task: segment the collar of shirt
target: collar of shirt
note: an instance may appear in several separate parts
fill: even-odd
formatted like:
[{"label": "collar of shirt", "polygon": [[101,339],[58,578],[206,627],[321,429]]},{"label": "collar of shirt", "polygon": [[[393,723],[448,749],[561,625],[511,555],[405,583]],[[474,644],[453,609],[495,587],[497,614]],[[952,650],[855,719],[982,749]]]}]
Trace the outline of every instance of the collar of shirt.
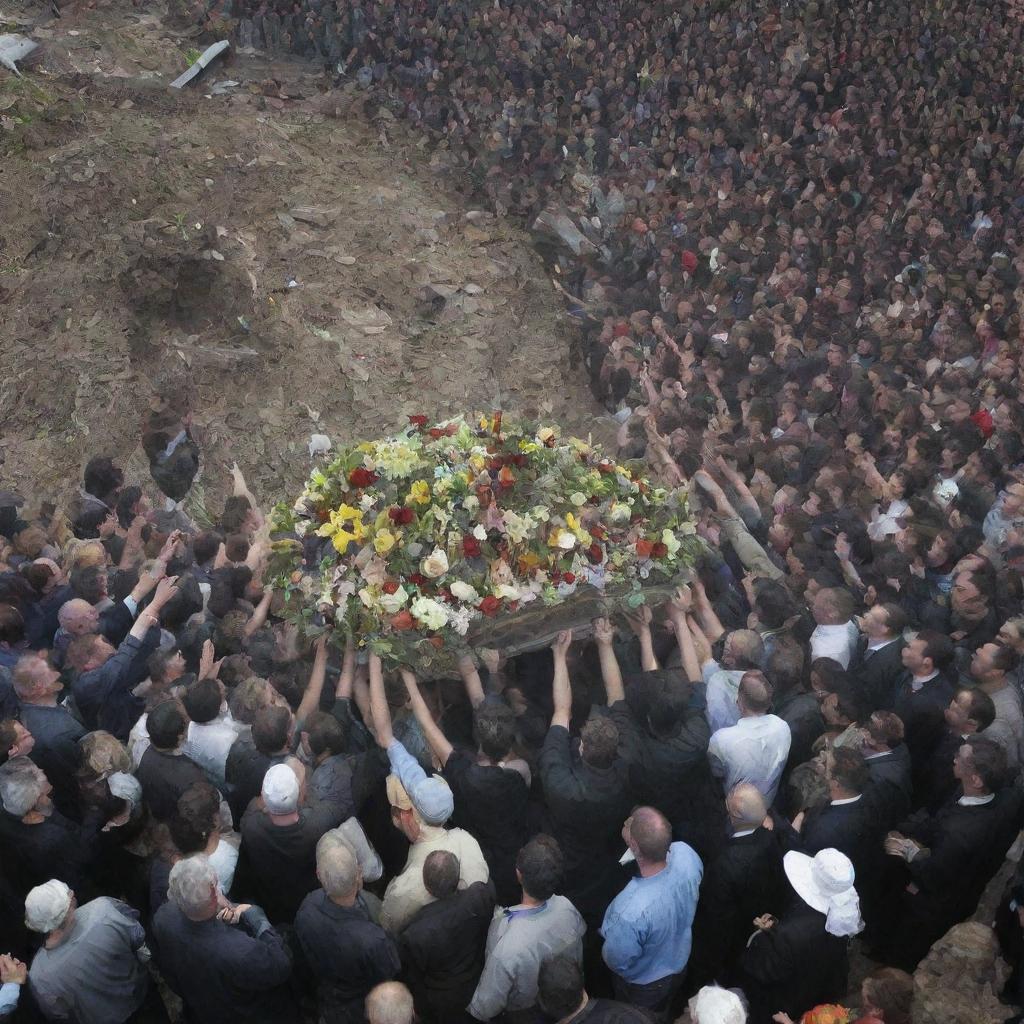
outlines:
[{"label": "collar of shirt", "polygon": [[989,795],[973,797],[963,796],[957,801],[960,806],[978,806],[987,804],[994,799],[994,794],[987,794]]},{"label": "collar of shirt", "polygon": [[840,806],[854,803],[862,799],[862,795],[858,795],[850,798],[845,798],[831,801],[831,806]]},{"label": "collar of shirt", "polygon": [[866,650],[874,652],[879,650],[895,642],[900,638],[895,637],[890,639],[874,643],[869,643]]},{"label": "collar of shirt", "polygon": [[918,692],[923,688],[924,684],[939,676],[939,671],[935,671],[926,677],[920,677],[912,676],[910,685],[913,692]]},{"label": "collar of shirt", "polygon": [[881,758],[887,756],[889,756],[893,753],[890,749],[889,751],[882,751],[863,755],[865,761]]},{"label": "collar of shirt", "polygon": [[544,901],[541,905],[534,907],[524,907],[520,906],[505,908],[504,913],[506,918],[510,920],[521,917],[535,916],[545,910],[548,905],[548,901]]},{"label": "collar of shirt", "polygon": [[732,833],[732,838],[735,839],[748,836],[753,834],[756,830],[756,828],[752,828]]}]

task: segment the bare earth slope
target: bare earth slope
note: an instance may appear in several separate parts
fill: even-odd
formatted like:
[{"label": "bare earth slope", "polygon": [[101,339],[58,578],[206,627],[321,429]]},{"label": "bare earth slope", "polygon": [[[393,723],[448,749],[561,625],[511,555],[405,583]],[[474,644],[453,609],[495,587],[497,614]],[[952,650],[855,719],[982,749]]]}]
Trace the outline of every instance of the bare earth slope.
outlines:
[{"label": "bare earth slope", "polygon": [[[430,177],[426,147],[391,123],[383,136],[348,93],[323,94],[325,79],[311,65],[239,55],[181,94],[167,89],[195,42],[164,26],[160,10],[143,12],[121,1],[94,9],[68,5],[61,19],[43,18],[44,5],[24,4],[0,17],[0,31],[31,31],[44,45],[42,60],[20,80],[0,68],[0,479],[35,499],[67,494],[88,454],[117,454],[143,479],[138,427],[153,389],[189,390],[206,463],[200,482],[208,495],[224,490],[223,465],[238,459],[262,501],[287,495],[306,474],[305,440],[320,431],[338,441],[388,432],[414,412],[438,416],[478,407],[549,417],[576,431],[609,432],[569,356],[571,329],[525,234],[479,211],[469,211],[446,183]],[[216,95],[225,79],[240,83]]]}]

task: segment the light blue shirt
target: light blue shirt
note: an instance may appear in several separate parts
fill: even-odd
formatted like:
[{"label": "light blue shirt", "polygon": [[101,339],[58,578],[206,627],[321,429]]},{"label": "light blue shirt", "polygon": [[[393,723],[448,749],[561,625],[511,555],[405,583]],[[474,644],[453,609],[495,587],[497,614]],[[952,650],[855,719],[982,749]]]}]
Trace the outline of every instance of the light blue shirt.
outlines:
[{"label": "light blue shirt", "polygon": [[0,986],[0,1017],[3,1017],[13,1012],[17,1008],[21,986],[12,982],[8,982]]},{"label": "light blue shirt", "polygon": [[670,846],[666,868],[653,876],[633,878],[611,904],[606,912],[600,933],[605,940],[603,952],[604,960],[613,971],[629,983],[648,984],[682,971],[687,965],[691,950],[693,923],[703,871],[702,862],[694,850],[684,842],[675,842]]}]

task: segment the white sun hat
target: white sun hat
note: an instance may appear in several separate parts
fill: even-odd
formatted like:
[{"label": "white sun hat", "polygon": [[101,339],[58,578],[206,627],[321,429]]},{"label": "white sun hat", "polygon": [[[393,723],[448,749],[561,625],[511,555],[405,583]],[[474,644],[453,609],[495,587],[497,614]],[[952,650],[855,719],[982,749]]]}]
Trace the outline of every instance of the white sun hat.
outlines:
[{"label": "white sun hat", "polygon": [[836,849],[828,848],[820,851],[812,857],[795,851],[786,852],[784,859],[784,870],[791,885],[804,902],[813,909],[826,915],[826,932],[839,937],[847,937],[859,933],[864,926],[860,913],[859,899],[854,885],[855,873],[850,859]]}]

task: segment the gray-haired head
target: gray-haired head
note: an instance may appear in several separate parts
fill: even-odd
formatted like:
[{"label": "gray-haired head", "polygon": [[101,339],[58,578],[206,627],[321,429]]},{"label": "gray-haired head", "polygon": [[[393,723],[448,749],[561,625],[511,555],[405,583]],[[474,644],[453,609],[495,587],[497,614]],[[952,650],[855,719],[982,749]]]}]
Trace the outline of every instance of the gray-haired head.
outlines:
[{"label": "gray-haired head", "polygon": [[351,849],[344,839],[334,832],[328,832],[321,837],[316,848],[317,877],[328,896],[334,898],[341,898],[351,895],[359,883],[360,873],[358,862]]},{"label": "gray-haired head", "polygon": [[185,916],[198,921],[211,916],[210,911],[215,904],[215,894],[218,883],[218,877],[216,871],[206,856],[198,854],[178,861],[171,869],[168,888],[169,897]]},{"label": "gray-haired head", "polygon": [[46,793],[49,786],[45,773],[26,756],[19,756],[11,759],[0,768],[0,802],[8,813],[18,818],[22,818],[32,810]]}]

